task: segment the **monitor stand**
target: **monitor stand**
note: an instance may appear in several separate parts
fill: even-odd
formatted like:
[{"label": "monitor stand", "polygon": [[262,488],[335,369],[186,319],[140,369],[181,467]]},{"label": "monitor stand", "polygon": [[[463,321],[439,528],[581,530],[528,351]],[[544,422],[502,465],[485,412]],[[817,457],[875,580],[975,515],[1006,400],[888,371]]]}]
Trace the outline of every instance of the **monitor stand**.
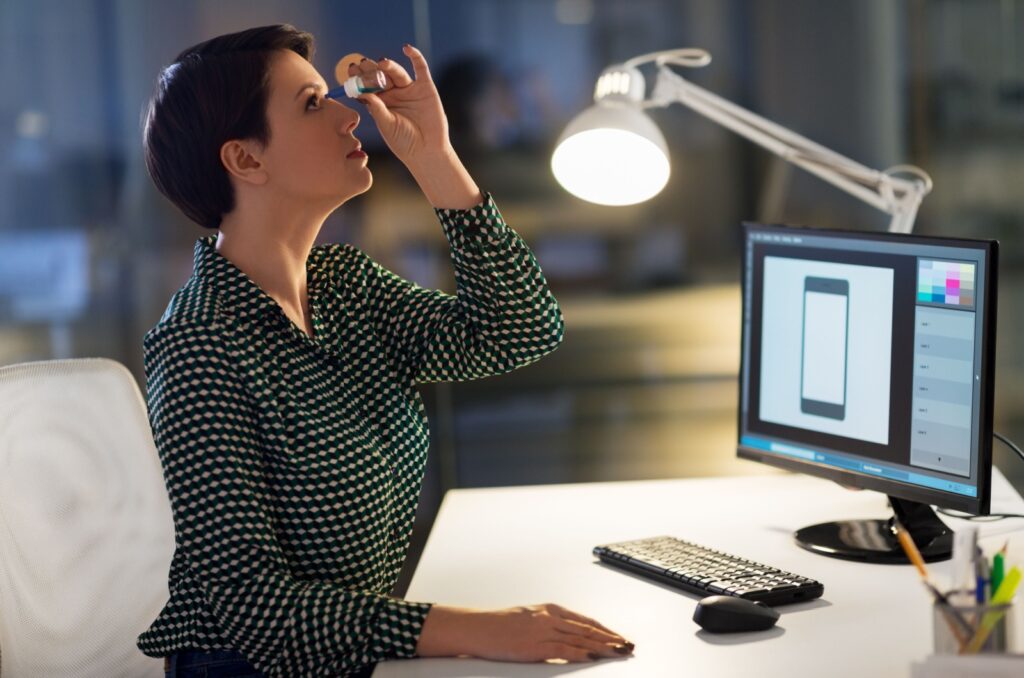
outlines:
[{"label": "monitor stand", "polygon": [[875,563],[896,564],[905,564],[909,563],[895,535],[893,524],[896,517],[912,536],[925,561],[930,562],[941,561],[951,558],[953,533],[939,518],[928,504],[900,499],[890,496],[889,501],[896,515],[886,520],[857,520],[829,522],[806,527],[797,531],[794,536],[799,546],[816,553],[837,558]]}]

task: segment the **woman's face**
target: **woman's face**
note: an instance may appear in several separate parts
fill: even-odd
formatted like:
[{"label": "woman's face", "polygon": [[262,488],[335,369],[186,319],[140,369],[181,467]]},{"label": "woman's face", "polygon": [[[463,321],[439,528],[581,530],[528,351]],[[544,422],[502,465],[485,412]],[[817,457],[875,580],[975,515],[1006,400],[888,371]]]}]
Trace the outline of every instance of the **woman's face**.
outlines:
[{"label": "woman's face", "polygon": [[268,177],[267,186],[276,188],[287,199],[293,197],[303,202],[324,203],[332,208],[369,189],[373,180],[364,154],[349,155],[361,146],[353,134],[361,118],[356,111],[334,100],[323,98],[327,90],[325,81],[310,63],[291,50],[281,50],[271,61],[267,112],[271,139],[261,154]]}]

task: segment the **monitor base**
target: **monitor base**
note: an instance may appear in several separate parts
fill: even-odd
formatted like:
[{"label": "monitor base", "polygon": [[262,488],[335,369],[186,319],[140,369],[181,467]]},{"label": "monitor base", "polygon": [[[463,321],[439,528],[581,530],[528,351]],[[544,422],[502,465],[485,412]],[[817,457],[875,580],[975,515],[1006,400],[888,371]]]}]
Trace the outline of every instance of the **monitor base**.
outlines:
[{"label": "monitor base", "polygon": [[929,505],[889,496],[895,515],[887,520],[870,519],[828,522],[802,528],[793,535],[799,546],[813,552],[831,557],[866,562],[890,564],[910,564],[895,535],[893,524],[897,517],[911,535],[926,562],[942,561],[951,558],[952,552],[953,532],[942,522]]}]

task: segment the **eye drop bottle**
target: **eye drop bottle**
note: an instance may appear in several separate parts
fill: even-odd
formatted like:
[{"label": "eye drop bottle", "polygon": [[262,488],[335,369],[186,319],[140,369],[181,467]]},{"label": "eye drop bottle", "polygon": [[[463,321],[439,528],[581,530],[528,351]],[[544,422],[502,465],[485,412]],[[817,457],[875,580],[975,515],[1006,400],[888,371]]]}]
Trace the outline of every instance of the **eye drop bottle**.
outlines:
[{"label": "eye drop bottle", "polygon": [[374,70],[369,72],[353,76],[347,79],[342,86],[346,95],[351,98],[355,98],[363,94],[380,92],[384,90],[386,86],[385,74],[379,70]]},{"label": "eye drop bottle", "polygon": [[350,77],[346,77],[349,65],[361,63],[364,59],[358,54],[351,54],[338,61],[335,70],[335,77],[341,86],[330,90],[327,94],[328,98],[340,99],[343,95],[353,99],[365,94],[383,91],[386,87],[386,81],[384,73],[378,69],[374,69],[368,72],[358,74]]}]

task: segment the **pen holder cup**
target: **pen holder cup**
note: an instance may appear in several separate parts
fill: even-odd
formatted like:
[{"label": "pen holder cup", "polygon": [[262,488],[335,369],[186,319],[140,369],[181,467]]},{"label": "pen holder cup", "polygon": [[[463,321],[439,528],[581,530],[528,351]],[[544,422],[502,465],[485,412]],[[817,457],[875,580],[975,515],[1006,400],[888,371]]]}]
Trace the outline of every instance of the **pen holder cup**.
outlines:
[{"label": "pen holder cup", "polygon": [[945,606],[937,603],[933,605],[933,625],[934,653],[941,654],[1006,653],[1019,651],[1014,625],[1014,601],[1003,604],[956,604]]}]

